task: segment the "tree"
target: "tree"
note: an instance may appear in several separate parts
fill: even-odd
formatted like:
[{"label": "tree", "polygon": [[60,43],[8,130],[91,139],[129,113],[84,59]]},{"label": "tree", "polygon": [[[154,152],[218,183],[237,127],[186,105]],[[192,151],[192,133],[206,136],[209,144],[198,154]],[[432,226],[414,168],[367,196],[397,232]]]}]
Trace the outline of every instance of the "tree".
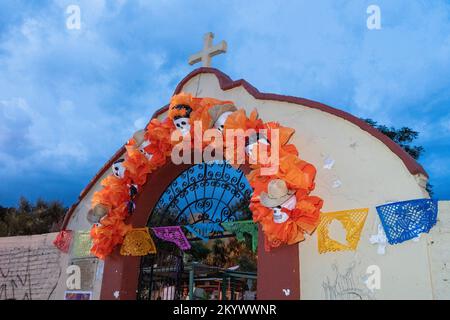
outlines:
[{"label": "tree", "polygon": [[251,220],[252,218],[252,212],[250,209],[250,198],[245,198],[240,201],[237,202],[230,206],[230,211],[236,216],[236,220],[238,221],[247,220]]},{"label": "tree", "polygon": [[256,254],[243,242],[238,241],[234,237],[227,240],[223,239],[216,239],[213,244],[210,253],[207,257],[205,263],[209,265],[224,268],[229,268],[234,266],[239,265],[239,270],[243,271],[252,272],[256,271],[257,265],[256,259]]},{"label": "tree", "polygon": [[58,231],[61,223],[67,210],[63,205],[63,204],[57,201],[45,201],[39,198],[34,205],[30,201],[23,197],[21,197],[17,207],[4,208],[0,206],[0,237],[5,236],[14,236],[40,234]]},{"label": "tree", "polygon": [[[378,130],[396,143],[406,151],[410,156],[416,160],[419,160],[420,156],[425,152],[424,148],[421,146],[413,145],[413,142],[419,137],[419,132],[416,131],[408,127],[402,127],[398,129],[394,127],[388,127],[384,125],[381,125],[372,119],[362,119],[367,123]],[[431,196],[433,195],[432,186],[430,183],[427,183],[426,189]]]}]

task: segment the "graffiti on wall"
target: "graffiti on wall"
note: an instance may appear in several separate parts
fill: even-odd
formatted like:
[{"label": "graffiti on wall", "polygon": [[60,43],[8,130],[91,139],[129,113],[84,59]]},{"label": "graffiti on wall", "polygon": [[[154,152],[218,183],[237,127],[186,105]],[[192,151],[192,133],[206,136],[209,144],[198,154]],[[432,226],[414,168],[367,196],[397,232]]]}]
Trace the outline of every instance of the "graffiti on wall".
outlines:
[{"label": "graffiti on wall", "polygon": [[59,251],[54,246],[44,246],[37,249],[21,248],[0,248],[0,300],[46,300],[51,298],[55,291],[61,272],[59,261],[60,257]]},{"label": "graffiti on wall", "polygon": [[326,301],[327,300],[373,300],[374,298],[373,294],[364,283],[363,276],[359,277],[355,276],[355,268],[356,264],[353,263],[342,272],[341,272],[336,264],[332,265],[333,274],[325,279],[322,284]]}]

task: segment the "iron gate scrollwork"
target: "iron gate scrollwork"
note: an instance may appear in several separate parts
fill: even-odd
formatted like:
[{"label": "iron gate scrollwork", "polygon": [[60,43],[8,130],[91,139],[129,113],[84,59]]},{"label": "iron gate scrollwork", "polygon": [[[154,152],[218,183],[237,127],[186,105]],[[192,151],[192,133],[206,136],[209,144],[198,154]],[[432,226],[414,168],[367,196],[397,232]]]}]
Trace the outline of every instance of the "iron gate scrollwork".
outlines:
[{"label": "iron gate scrollwork", "polygon": [[[148,227],[176,225],[189,225],[194,226],[198,223],[219,223],[250,219],[251,215],[248,206],[253,191],[244,174],[241,170],[233,168],[228,162],[213,162],[194,165],[180,174],[176,179],[171,182],[159,199],[152,212],[148,223]],[[138,299],[180,299],[189,284],[189,273],[185,268],[183,259],[184,253],[175,244],[163,241],[154,237],[158,252],[154,255],[143,257],[141,261],[141,269],[138,294]],[[225,237],[224,234],[213,232],[209,238]],[[190,237],[191,242],[197,238]]]},{"label": "iron gate scrollwork", "polygon": [[250,200],[252,193],[252,189],[247,180],[244,173],[238,169],[234,169],[228,162],[215,162],[211,163],[204,163],[195,165],[185,171],[172,182],[163,194],[155,207],[153,212],[155,221],[164,222],[164,218],[157,219],[156,215],[160,215],[171,218],[173,225],[194,224],[198,222],[207,222],[220,223],[230,221],[234,221],[242,219],[245,213],[239,210],[239,204],[246,203]]}]

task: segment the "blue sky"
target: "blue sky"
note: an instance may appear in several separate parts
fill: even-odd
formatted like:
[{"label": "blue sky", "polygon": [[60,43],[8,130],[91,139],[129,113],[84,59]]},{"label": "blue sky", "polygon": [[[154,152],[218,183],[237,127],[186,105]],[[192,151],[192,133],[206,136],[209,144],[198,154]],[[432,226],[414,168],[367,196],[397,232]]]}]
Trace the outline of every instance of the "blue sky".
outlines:
[{"label": "blue sky", "polygon": [[[227,39],[230,52],[213,59],[213,65],[234,78],[244,78],[262,91],[293,95],[320,101],[362,117],[370,117],[384,124],[412,127],[421,133],[419,143],[427,150],[420,161],[429,173],[437,198],[450,199],[450,105],[450,1],[389,1],[173,1],[139,0],[95,1],[0,1],[0,8],[0,205],[15,205],[20,195],[30,198],[58,199],[69,205],[75,201],[79,193],[104,162],[123,144],[134,131],[143,127],[155,109],[167,103],[177,83],[193,68],[187,64],[187,57],[201,48],[203,33],[213,30],[217,40]],[[71,4],[79,5],[81,10],[81,30],[66,29],[66,7]],[[366,26],[367,8],[372,3],[381,8],[382,30],[368,30]]]}]

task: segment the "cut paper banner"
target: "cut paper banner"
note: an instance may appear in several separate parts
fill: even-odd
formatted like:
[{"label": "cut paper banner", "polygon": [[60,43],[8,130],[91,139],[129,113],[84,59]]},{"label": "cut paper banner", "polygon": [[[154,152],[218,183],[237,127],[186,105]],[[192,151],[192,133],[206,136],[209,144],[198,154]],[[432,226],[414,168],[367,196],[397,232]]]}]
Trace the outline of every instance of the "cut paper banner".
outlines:
[{"label": "cut paper banner", "polygon": [[200,239],[204,242],[207,243],[209,239],[208,237],[203,236],[200,232],[195,229],[190,225],[186,225],[184,226],[191,234]]},{"label": "cut paper banner", "polygon": [[[365,221],[369,210],[368,208],[363,208],[359,209],[356,209],[340,211],[336,212],[322,213],[320,219],[321,219],[317,229],[318,237],[318,247],[319,253],[349,250],[356,250]],[[331,238],[329,227],[333,221],[340,222],[346,233],[345,237],[346,243],[343,243]]]},{"label": "cut paper banner", "polygon": [[378,233],[375,235],[370,236],[369,241],[372,244],[378,244],[377,252],[379,255],[383,255],[385,254],[385,250],[387,243],[387,238],[381,224],[378,224],[378,229],[377,227]]},{"label": "cut paper banner", "polygon": [[73,237],[73,234],[71,230],[61,230],[57,235],[53,243],[57,249],[58,248],[61,252],[68,253]]},{"label": "cut paper banner", "polygon": [[416,200],[412,200],[393,203],[377,206],[376,208],[386,234],[389,244],[397,244],[418,237],[422,233],[428,233],[432,227],[436,224],[437,219],[438,205],[437,200],[429,199],[418,199]]},{"label": "cut paper banner", "polygon": [[188,250],[192,247],[191,246],[189,242],[185,236],[180,226],[167,226],[163,227],[153,227],[152,229],[156,236],[161,239],[165,241],[168,241],[176,244],[180,249],[184,250]]},{"label": "cut paper banner", "polygon": [[323,168],[326,169],[331,170],[333,167],[335,163],[335,160],[330,157],[326,157],[324,161],[324,165]]},{"label": "cut paper banner", "polygon": [[120,250],[120,255],[131,256],[143,256],[156,253],[156,247],[147,227],[142,228],[135,228],[133,229],[125,235],[124,241]]},{"label": "cut paper banner", "polygon": [[226,222],[222,223],[222,227],[227,231],[231,233],[235,234],[237,241],[245,241],[245,233],[249,234],[252,238],[252,251],[256,253],[258,241],[258,225],[251,220],[245,220],[247,221],[242,221]]},{"label": "cut paper banner", "polygon": [[340,187],[342,184],[341,180],[337,179],[333,180],[332,184],[332,188],[336,188],[335,189]]},{"label": "cut paper banner", "polygon": [[207,222],[200,222],[190,225],[185,225],[184,227],[195,236],[199,238],[204,242],[207,242],[209,239],[209,234],[213,232],[222,232],[224,231],[222,227],[217,223]]},{"label": "cut paper banner", "polygon": [[72,253],[72,257],[76,258],[91,257],[92,255],[90,251],[93,244],[90,235],[90,231],[76,231],[73,237]]}]

